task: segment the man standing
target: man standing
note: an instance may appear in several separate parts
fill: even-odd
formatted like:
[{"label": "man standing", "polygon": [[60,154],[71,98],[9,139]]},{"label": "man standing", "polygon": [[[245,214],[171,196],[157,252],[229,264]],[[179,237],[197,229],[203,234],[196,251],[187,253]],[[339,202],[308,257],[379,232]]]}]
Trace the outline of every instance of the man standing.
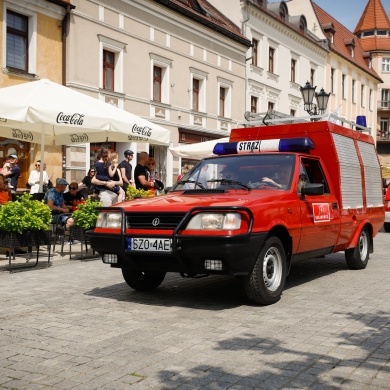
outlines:
[{"label": "man standing", "polygon": [[4,178],[8,180],[9,180],[9,187],[11,190],[11,194],[16,194],[18,184],[18,180],[21,172],[20,167],[17,165],[18,159],[17,155],[13,154],[12,154],[7,157],[7,159],[12,167],[6,172],[3,172]]},{"label": "man standing", "polygon": [[120,170],[123,182],[123,189],[126,193],[128,186],[133,184],[132,177],[132,166],[130,162],[132,161],[134,155],[133,151],[127,149],[124,153],[125,160],[124,160],[120,163],[118,167]]},{"label": "man standing", "polygon": [[136,188],[139,189],[149,190],[154,188],[155,187],[154,182],[150,181],[150,171],[147,165],[149,158],[149,154],[146,152],[140,152],[138,155],[138,163],[135,169],[134,173],[134,177]]}]

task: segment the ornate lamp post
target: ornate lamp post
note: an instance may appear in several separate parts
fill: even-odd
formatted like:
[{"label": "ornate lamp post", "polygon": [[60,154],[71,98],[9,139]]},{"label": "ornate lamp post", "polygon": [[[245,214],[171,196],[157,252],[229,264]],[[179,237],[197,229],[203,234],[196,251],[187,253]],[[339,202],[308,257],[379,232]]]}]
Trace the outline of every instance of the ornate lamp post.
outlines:
[{"label": "ornate lamp post", "polygon": [[[326,110],[330,94],[325,92],[323,88],[321,89],[319,93],[315,92],[316,87],[312,87],[309,81],[307,81],[304,87],[300,87],[301,94],[304,101],[304,110],[310,114],[308,115],[319,115],[323,114]],[[314,104],[313,101],[314,95],[316,98],[318,104]]]}]

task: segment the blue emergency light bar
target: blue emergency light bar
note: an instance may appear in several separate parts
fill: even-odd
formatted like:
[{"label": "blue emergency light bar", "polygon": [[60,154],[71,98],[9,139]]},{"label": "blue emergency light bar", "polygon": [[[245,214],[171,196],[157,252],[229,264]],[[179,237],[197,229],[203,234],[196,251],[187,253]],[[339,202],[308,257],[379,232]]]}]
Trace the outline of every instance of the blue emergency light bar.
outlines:
[{"label": "blue emergency light bar", "polygon": [[220,155],[250,153],[273,152],[307,152],[311,149],[315,149],[315,145],[311,139],[307,137],[300,138],[275,139],[263,140],[241,141],[237,142],[217,143],[214,147],[213,154]]}]

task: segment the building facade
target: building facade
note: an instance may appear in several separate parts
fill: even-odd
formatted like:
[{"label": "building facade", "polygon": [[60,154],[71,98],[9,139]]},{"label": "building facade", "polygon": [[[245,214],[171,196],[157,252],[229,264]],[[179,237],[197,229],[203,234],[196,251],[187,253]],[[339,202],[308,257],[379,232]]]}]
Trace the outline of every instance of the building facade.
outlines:
[{"label": "building facade", "polygon": [[382,163],[390,167],[390,68],[390,21],[381,1],[382,0],[369,0],[363,13],[354,31],[354,33],[359,40],[361,45],[365,51],[371,54],[373,67],[382,80],[379,86],[377,98],[377,148]]},{"label": "building facade", "polygon": [[[188,2],[154,0],[110,1],[76,0],[72,2],[76,7],[71,13],[70,29],[67,39],[66,85],[72,88],[154,122],[170,130],[172,147],[181,143],[196,142],[227,136],[237,121],[242,120],[245,109],[245,89],[246,83],[245,58],[250,41],[241,34],[240,29],[207,2],[203,0]],[[88,144],[84,146],[68,146],[66,154],[67,178],[74,180],[81,177],[93,162],[98,149],[104,146],[117,150],[121,159],[124,150],[130,149],[135,152],[146,151],[157,160],[157,173],[167,185],[171,185],[185,162],[173,158],[167,147],[139,143],[127,144],[112,144]]]},{"label": "building facade", "polygon": [[[0,87],[5,87],[27,82],[42,78],[47,78],[58,83],[62,83],[64,58],[63,31],[71,5],[68,0],[0,0],[0,29],[1,33],[0,46],[0,60],[1,64],[0,81]],[[29,143],[15,139],[0,138],[0,161],[10,154],[17,154],[19,158],[18,163],[21,169],[21,174],[18,185],[22,191],[25,186],[30,172],[34,167],[34,162],[41,157],[40,150],[40,144]],[[45,160],[47,164],[49,174],[53,174],[53,178],[62,177],[62,148],[57,146],[48,146],[45,150]]]}]

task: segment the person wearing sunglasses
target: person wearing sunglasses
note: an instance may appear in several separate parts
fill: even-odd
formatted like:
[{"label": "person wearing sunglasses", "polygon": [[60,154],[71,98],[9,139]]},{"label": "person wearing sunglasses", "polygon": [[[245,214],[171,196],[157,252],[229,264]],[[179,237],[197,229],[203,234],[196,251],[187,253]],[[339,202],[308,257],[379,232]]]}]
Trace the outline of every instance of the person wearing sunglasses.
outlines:
[{"label": "person wearing sunglasses", "polygon": [[71,211],[75,211],[77,207],[78,204],[82,203],[85,199],[82,194],[81,191],[79,191],[77,182],[71,182],[69,185],[69,191],[63,194],[65,205],[71,209]]},{"label": "person wearing sunglasses", "polygon": [[95,194],[95,188],[91,181],[92,181],[92,179],[96,174],[96,169],[94,168],[90,168],[87,174],[78,185],[78,189],[80,190],[82,194],[85,199],[89,196]]},{"label": "person wearing sunglasses", "polygon": [[[27,182],[30,187],[30,194],[34,194],[39,192],[40,176],[40,174],[41,160],[37,160],[35,164],[35,169],[31,171]],[[43,174],[43,192],[47,191],[50,180],[50,178],[46,170],[46,166],[44,166]],[[44,190],[45,188],[47,190],[45,191]]]}]

